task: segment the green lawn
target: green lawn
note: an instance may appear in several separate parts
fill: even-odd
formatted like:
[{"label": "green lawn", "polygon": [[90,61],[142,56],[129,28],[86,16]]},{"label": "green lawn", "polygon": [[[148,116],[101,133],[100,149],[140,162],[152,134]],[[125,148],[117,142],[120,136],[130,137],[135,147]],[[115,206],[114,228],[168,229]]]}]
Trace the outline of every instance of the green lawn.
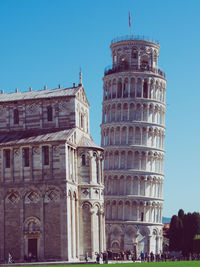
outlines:
[{"label": "green lawn", "polygon": [[[159,262],[141,263],[125,263],[119,264],[121,263],[115,264],[100,264],[102,265],[96,264],[83,264],[83,267],[98,267],[96,266],[103,267],[112,267],[110,266],[117,267],[198,267],[198,266],[200,267],[200,261],[179,261],[175,262]],[[81,267],[80,263],[79,265],[49,265],[51,267]],[[37,267],[44,267],[49,266],[47,265],[37,265]],[[29,267],[31,266],[30,264]]]}]

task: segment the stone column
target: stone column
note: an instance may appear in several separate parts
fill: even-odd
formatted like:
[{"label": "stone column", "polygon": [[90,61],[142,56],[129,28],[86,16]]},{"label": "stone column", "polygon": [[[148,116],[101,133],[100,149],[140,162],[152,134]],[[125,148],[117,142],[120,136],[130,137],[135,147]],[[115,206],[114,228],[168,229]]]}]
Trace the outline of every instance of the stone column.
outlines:
[{"label": "stone column", "polygon": [[147,182],[147,178],[145,176],[144,181],[144,196],[146,196],[146,192]]},{"label": "stone column", "polygon": [[89,156],[90,164],[90,184],[93,180],[93,174],[92,161],[93,159],[92,152],[90,152],[90,158]]},{"label": "stone column", "polygon": [[137,97],[138,83],[138,78],[135,78],[135,99]]},{"label": "stone column", "polygon": [[138,176],[138,197],[140,194],[140,178]]},{"label": "stone column", "polygon": [[144,121],[144,107],[142,103],[141,106],[141,121]]},{"label": "stone column", "polygon": [[141,170],[141,165],[142,155],[140,154],[138,155],[139,159],[139,170]]},{"label": "stone column", "polygon": [[49,146],[49,164],[51,179],[55,178],[53,176],[53,146],[51,146],[53,145]]},{"label": "stone column", "polygon": [[132,79],[128,78],[128,98],[130,98],[130,92],[131,84],[131,80]]},{"label": "stone column", "polygon": [[150,107],[147,103],[147,122],[149,122],[149,111]]},{"label": "stone column", "polygon": [[158,254],[160,245],[159,242],[160,241],[159,236],[156,236],[156,252],[155,250],[156,254]]},{"label": "stone column", "polygon": [[95,259],[95,255],[94,246],[95,241],[94,226],[95,228],[94,221],[94,215],[95,211],[91,209],[90,211],[91,217],[91,259],[93,260]]},{"label": "stone column", "polygon": [[120,250],[123,251],[124,249],[124,234],[121,234],[120,237]]},{"label": "stone column", "polygon": [[72,147],[72,180],[75,181],[75,159],[74,154],[74,150]]},{"label": "stone column", "polygon": [[123,104],[121,104],[120,117],[120,121],[123,121]]},{"label": "stone column", "polygon": [[111,233],[107,233],[107,249],[110,249],[111,247]]},{"label": "stone column", "polygon": [[[135,144],[135,127],[133,125],[133,131],[132,144]],[[134,153],[133,154],[134,156]]]},{"label": "stone column", "polygon": [[122,127],[120,127],[119,136],[119,144],[122,144]]},{"label": "stone column", "polygon": [[14,183],[14,152],[13,154],[14,150],[12,147],[10,150],[10,173],[13,180]]},{"label": "stone column", "polygon": [[143,98],[143,91],[144,83],[144,79],[142,79],[141,86],[141,98]]},{"label": "stone column", "polygon": [[151,162],[150,171],[153,171],[153,155],[151,154],[150,160]]},{"label": "stone column", "polygon": [[137,217],[137,221],[140,221],[139,214],[139,204],[137,202],[137,205],[136,210],[137,208],[136,213]]},{"label": "stone column", "polygon": [[111,87],[110,85],[111,95],[111,99],[113,99],[113,81],[111,81]]},{"label": "stone column", "polygon": [[162,207],[160,207],[159,212],[159,223],[162,223]]},{"label": "stone column", "polygon": [[151,222],[151,218],[152,214],[151,216],[152,211],[151,213],[152,205],[150,201],[148,208],[149,208],[149,220],[147,221]]},{"label": "stone column", "polygon": [[101,165],[101,183],[104,184],[104,180],[103,173],[104,175],[103,170],[103,158],[101,154],[100,167]]},{"label": "stone column", "polygon": [[97,179],[97,183],[99,183],[100,185],[101,181],[101,166],[100,157],[98,156],[97,160],[97,164],[98,168],[97,166],[98,170]]},{"label": "stone column", "polygon": [[2,191],[2,195],[1,193],[0,196],[2,201],[0,201],[0,215],[1,213],[0,220],[0,256],[1,254],[0,258],[2,261],[6,260],[5,249],[5,197]]},{"label": "stone column", "polygon": [[128,144],[129,132],[129,128],[127,126],[126,128],[126,144]]},{"label": "stone column", "polygon": [[150,235],[146,238],[148,238],[147,243],[148,241],[148,246],[147,244],[148,250],[148,254],[152,253],[151,252],[151,237],[153,236]]},{"label": "stone column", "polygon": [[104,230],[103,219],[103,215],[104,213],[101,209],[99,212],[99,234],[100,238],[99,242],[100,242],[99,246],[100,250],[99,252],[103,252],[104,248],[104,243],[103,245],[104,240],[103,236],[104,234]]},{"label": "stone column", "polygon": [[160,236],[160,243],[159,241],[160,245],[159,248],[159,252],[160,254],[163,250],[163,238],[164,237]]},{"label": "stone column", "polygon": [[30,171],[30,179],[33,180],[34,179],[33,174],[33,147],[29,147],[29,157]]},{"label": "stone column", "polygon": [[45,200],[45,196],[44,193],[40,200],[41,201],[40,210],[41,227],[40,242],[40,250],[39,250],[40,252],[39,259],[44,260],[45,256],[44,254],[45,250],[45,213],[44,204]]},{"label": "stone column", "polygon": [[131,190],[130,191],[131,195],[133,195],[133,191],[134,183],[134,179],[135,178],[131,177]]},{"label": "stone column", "polygon": [[[65,192],[60,200],[61,201],[60,205],[61,223],[61,254],[62,260],[68,260],[68,243],[67,239],[68,235],[68,231],[69,231],[68,227],[66,227],[66,222],[68,226],[68,217],[70,214],[68,212],[67,203],[67,199],[66,192]],[[79,228],[77,231],[77,234],[79,234]],[[80,221],[76,222],[79,223],[79,222]]]},{"label": "stone column", "polygon": [[150,96],[150,79],[148,79],[148,84],[147,97],[149,100]]},{"label": "stone column", "polygon": [[146,207],[146,203],[144,203],[143,217],[143,221],[146,222],[146,209],[147,211]]},{"label": "stone column", "polygon": [[116,127],[114,127],[114,136],[113,145],[117,144],[116,143]]},{"label": "stone column", "polygon": [[127,180],[127,176],[125,177],[124,175],[124,185],[123,194],[126,195],[126,190]]},{"label": "stone column", "polygon": [[122,87],[121,94],[121,98],[125,97],[124,96],[124,78],[122,76],[121,81]]},{"label": "stone column", "polygon": [[73,244],[72,242],[73,246],[73,251],[72,249],[73,254],[72,256],[75,260],[76,256],[77,246],[76,240],[77,242],[76,235],[76,208],[75,203],[76,201],[73,195],[72,200],[72,215],[73,213],[72,222],[73,226],[72,224],[73,231],[72,232]]},{"label": "stone column", "polygon": [[24,200],[23,196],[20,200],[20,224],[21,240],[21,252],[20,261],[23,262],[24,260],[24,255],[26,254],[25,251],[24,242],[25,244],[24,240],[25,242],[24,237],[24,228],[23,230],[24,222]]},{"label": "stone column", "polygon": [[118,167],[120,170],[121,166],[121,151],[119,149],[119,162]]},{"label": "stone column", "polygon": [[125,203],[126,202],[122,201],[122,220],[126,219],[125,218]]}]

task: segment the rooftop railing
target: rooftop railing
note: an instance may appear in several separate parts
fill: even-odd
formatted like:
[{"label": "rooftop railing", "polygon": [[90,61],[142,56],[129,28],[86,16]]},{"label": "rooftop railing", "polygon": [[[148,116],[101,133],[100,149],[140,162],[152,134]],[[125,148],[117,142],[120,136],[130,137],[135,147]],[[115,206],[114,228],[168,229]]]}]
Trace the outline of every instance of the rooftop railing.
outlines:
[{"label": "rooftop railing", "polygon": [[159,44],[159,41],[147,36],[141,35],[127,35],[125,36],[117,37],[112,40],[111,43],[112,44],[120,41],[135,40],[139,40],[151,42],[158,44]]},{"label": "rooftop railing", "polygon": [[145,66],[141,65],[142,66],[134,65],[130,65],[132,66],[120,64],[115,64],[117,65],[111,65],[106,67],[104,71],[104,74],[105,76],[111,74],[119,72],[132,71],[147,72],[151,72],[159,75],[165,78],[165,72],[158,68],[154,68],[149,66]]}]

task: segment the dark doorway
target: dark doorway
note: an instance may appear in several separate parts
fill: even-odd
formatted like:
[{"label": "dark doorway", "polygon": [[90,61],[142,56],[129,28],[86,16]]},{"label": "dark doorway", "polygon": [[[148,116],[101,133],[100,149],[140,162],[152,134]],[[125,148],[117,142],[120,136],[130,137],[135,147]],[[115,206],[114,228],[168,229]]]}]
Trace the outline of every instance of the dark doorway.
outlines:
[{"label": "dark doorway", "polygon": [[28,239],[28,254],[29,258],[31,255],[32,259],[36,260],[37,258],[37,239]]}]

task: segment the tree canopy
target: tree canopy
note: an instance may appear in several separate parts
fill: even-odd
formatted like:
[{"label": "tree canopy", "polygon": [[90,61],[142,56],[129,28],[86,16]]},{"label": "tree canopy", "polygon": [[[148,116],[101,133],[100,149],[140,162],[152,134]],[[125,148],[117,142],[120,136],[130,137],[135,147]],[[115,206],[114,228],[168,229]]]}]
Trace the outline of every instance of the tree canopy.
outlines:
[{"label": "tree canopy", "polygon": [[169,250],[172,251],[182,251],[183,255],[188,255],[191,253],[197,252],[200,253],[200,240],[196,238],[200,233],[200,214],[196,212],[192,213],[187,213],[186,215],[182,209],[180,209],[178,213],[178,216],[174,214],[171,220],[168,234],[169,240]]}]

